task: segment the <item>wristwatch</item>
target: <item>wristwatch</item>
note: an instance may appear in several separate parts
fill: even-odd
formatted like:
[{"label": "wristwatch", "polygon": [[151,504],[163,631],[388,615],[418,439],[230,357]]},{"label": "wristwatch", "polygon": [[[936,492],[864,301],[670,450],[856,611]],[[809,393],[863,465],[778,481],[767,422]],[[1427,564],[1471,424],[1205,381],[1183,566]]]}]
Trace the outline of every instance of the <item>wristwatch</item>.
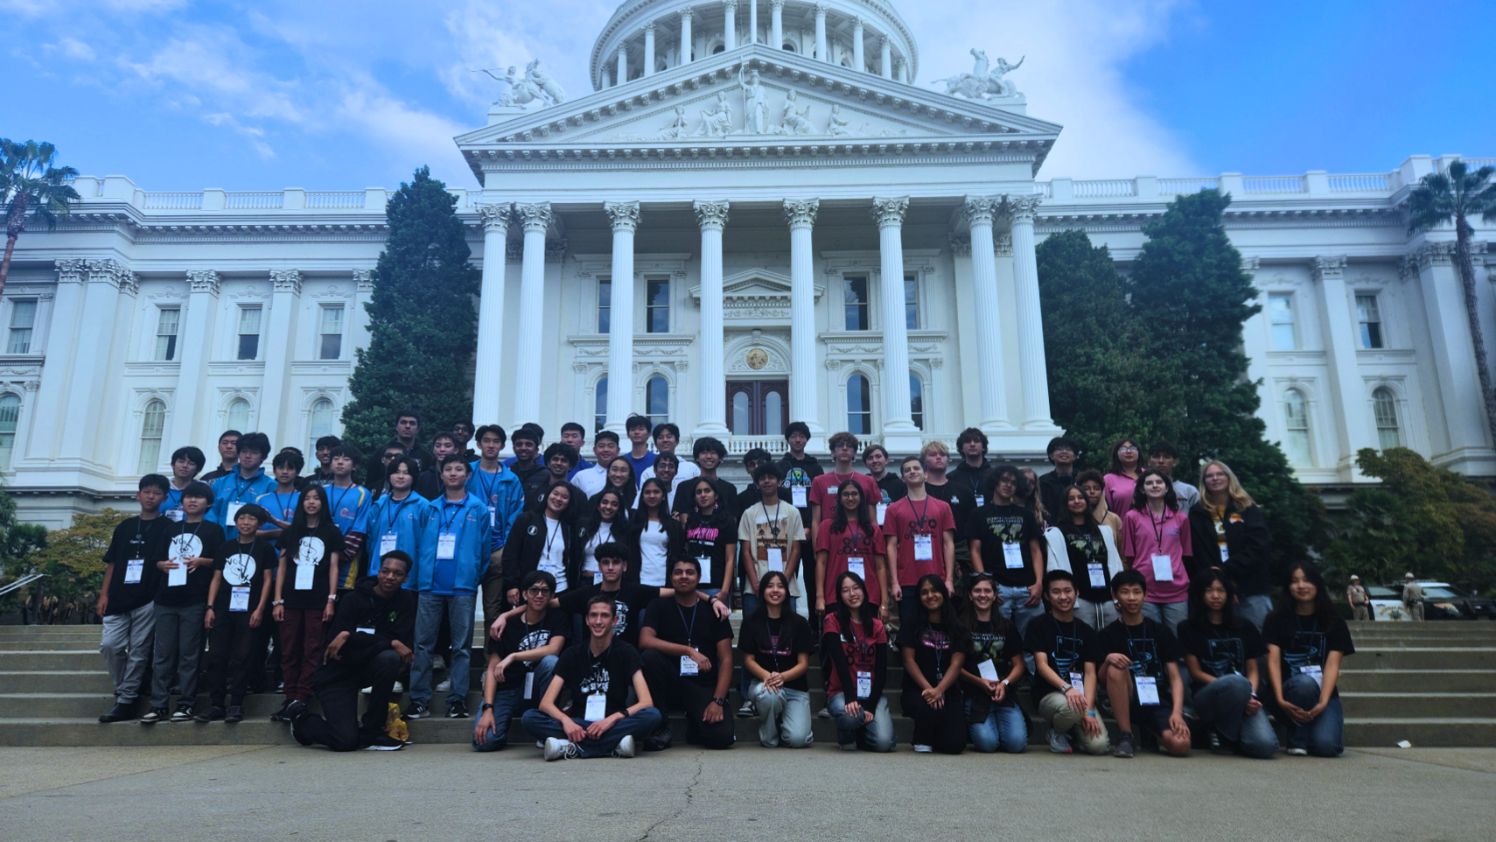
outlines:
[{"label": "wristwatch", "polygon": [[336,603],[337,599],[338,598],[336,594],[328,594],[327,601],[331,603]]},{"label": "wristwatch", "polygon": [[1009,686],[1010,682],[1008,678],[1003,678],[999,683],[1005,687]]},{"label": "wristwatch", "polygon": [[276,599],[271,602],[273,607],[279,606],[283,606],[286,600],[283,599]]},{"label": "wristwatch", "polygon": [[729,701],[727,697],[714,697],[711,701],[725,709]]},{"label": "wristwatch", "polygon": [[480,713],[489,711],[493,710],[494,706],[492,703],[487,702],[483,702],[480,706]]}]

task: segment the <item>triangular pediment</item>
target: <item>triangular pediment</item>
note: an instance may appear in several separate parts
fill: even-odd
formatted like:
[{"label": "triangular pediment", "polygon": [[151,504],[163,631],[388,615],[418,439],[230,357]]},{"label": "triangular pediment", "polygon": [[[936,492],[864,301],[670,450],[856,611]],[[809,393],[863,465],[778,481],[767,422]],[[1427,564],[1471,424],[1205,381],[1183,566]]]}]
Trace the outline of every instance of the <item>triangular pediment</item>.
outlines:
[{"label": "triangular pediment", "polygon": [[670,156],[686,154],[770,155],[773,148],[827,148],[841,153],[973,149],[1022,146],[1042,160],[1062,127],[985,103],[960,98],[753,44],[599,91],[577,100],[500,118],[493,124],[457,137],[457,143],[477,171],[479,158],[486,156]]},{"label": "triangular pediment", "polygon": [[[788,298],[791,292],[792,282],[787,275],[758,268],[738,272],[723,278],[723,299],[761,299]],[[698,284],[689,289],[689,296],[696,301],[700,301],[701,289]],[[818,299],[824,290],[824,285],[817,284],[814,288],[814,297]]]}]

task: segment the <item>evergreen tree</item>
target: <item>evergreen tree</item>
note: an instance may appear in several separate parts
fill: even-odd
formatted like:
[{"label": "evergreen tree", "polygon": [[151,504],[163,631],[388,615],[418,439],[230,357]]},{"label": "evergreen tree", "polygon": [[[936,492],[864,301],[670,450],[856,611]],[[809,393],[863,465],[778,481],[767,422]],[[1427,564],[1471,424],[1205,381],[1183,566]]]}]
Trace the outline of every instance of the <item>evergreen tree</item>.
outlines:
[{"label": "evergreen tree", "polygon": [[427,430],[471,417],[472,407],[469,367],[476,346],[476,319],[473,297],[478,291],[480,272],[468,262],[471,255],[463,225],[455,213],[456,199],[423,167],[388,200],[386,244],[375,269],[373,294],[367,309],[370,319],[369,347],[358,351],[356,367],[349,384],[354,399],[344,410],[345,437],[369,456],[391,438],[396,412],[409,407],[418,411]]}]

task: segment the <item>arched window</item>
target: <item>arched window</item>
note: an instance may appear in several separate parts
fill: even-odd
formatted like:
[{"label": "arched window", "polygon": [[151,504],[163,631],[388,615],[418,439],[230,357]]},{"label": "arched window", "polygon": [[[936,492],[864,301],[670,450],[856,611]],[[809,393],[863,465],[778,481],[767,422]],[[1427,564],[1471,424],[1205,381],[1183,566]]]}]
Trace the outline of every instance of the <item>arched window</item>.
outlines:
[{"label": "arched window", "polygon": [[1284,446],[1288,460],[1293,466],[1306,466],[1312,464],[1312,455],[1310,445],[1310,427],[1306,403],[1302,393],[1297,389],[1289,389],[1284,393],[1283,404],[1286,434]]},{"label": "arched window", "polygon": [[250,410],[250,405],[248,401],[242,398],[236,398],[228,406],[226,413],[225,428],[248,433]]},{"label": "arched window", "polygon": [[872,431],[872,418],[870,388],[868,378],[859,372],[850,376],[847,382],[847,405],[848,431],[858,435],[870,435]]},{"label": "arched window", "polygon": [[0,470],[10,470],[21,402],[19,397],[13,394],[6,394],[0,397]]},{"label": "arched window", "polygon": [[1378,387],[1372,394],[1373,410],[1380,448],[1385,449],[1403,446],[1398,420],[1395,396],[1388,387]]},{"label": "arched window", "polygon": [[797,47],[792,41],[785,41],[782,45],[782,50],[794,53],[799,52]]},{"label": "arched window", "polygon": [[164,402],[158,399],[152,399],[145,406],[143,415],[138,473],[143,474],[155,472],[159,466],[164,429],[166,409]]},{"label": "arched window", "polygon": [[[315,453],[315,443],[318,438],[329,435],[333,435],[335,431],[335,422],[334,407],[332,401],[324,397],[314,401],[310,408],[308,423],[308,446],[304,452],[308,454]],[[240,426],[231,428],[243,430]]]},{"label": "arched window", "polygon": [[607,401],[608,377],[604,376],[597,381],[595,386],[594,407],[594,432],[603,430],[607,419]]},{"label": "arched window", "polygon": [[752,422],[751,405],[749,393],[745,391],[738,391],[732,395],[732,407],[731,430],[736,434],[746,434],[752,430]]},{"label": "arched window", "polygon": [[910,384],[911,410],[912,422],[917,429],[924,430],[924,401],[923,384],[920,378],[915,374],[911,373],[909,377]]},{"label": "arched window", "polygon": [[785,413],[782,394],[777,390],[770,390],[764,394],[764,434],[772,436],[782,436],[784,432],[784,423]]},{"label": "arched window", "polygon": [[646,414],[654,425],[669,421],[669,390],[668,383],[662,375],[655,375],[646,382]]}]

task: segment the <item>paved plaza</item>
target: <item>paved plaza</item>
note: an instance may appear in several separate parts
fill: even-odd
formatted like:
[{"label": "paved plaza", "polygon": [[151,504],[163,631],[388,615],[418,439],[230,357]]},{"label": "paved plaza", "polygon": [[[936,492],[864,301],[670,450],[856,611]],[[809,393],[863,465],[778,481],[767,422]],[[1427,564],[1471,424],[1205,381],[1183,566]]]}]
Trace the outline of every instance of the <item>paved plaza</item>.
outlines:
[{"label": "paved plaza", "polygon": [[1131,761],[1057,756],[1034,750],[1023,756],[915,756],[904,746],[893,756],[843,754],[823,745],[802,752],[741,745],[724,754],[681,748],[628,760],[542,762],[531,747],[481,756],[460,745],[415,746],[398,753],[357,752],[346,756],[286,746],[215,746],[160,748],[0,748],[0,837],[7,840],[136,839],[294,839],[300,840],[519,839],[531,840],[988,839],[1038,834],[1083,838],[1226,839],[1484,839],[1496,824],[1496,749],[1353,749],[1335,761],[1281,757],[1267,762],[1206,755],[1178,761],[1148,754]]}]

